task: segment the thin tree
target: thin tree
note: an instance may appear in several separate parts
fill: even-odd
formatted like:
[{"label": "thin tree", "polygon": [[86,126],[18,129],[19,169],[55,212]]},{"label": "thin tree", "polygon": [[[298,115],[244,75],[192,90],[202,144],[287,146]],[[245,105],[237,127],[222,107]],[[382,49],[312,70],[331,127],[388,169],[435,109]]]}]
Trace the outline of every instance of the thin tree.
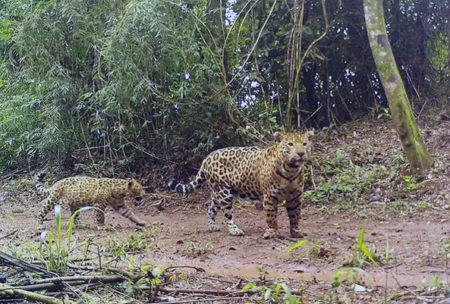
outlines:
[{"label": "thin tree", "polygon": [[417,173],[422,172],[431,167],[432,161],[425,147],[419,130],[400,75],[393,54],[387,35],[382,0],[364,0],[364,9],[367,31],[370,45],[379,76],[381,80],[389,105],[394,123],[405,153],[410,165],[411,171]]},{"label": "thin tree", "polygon": [[292,8],[289,7],[291,18],[292,28],[289,39],[289,43],[287,49],[287,55],[289,64],[288,69],[288,98],[286,106],[286,113],[284,121],[284,128],[288,131],[293,129],[293,109],[295,106],[297,113],[297,126],[299,129],[301,124],[300,117],[300,99],[299,92],[301,71],[306,57],[307,57],[314,46],[327,35],[329,26],[326,8],[326,0],[321,0],[322,9],[324,21],[324,30],[322,34],[311,42],[302,55],[302,47],[303,30],[305,18],[305,6],[306,0],[295,0]]}]

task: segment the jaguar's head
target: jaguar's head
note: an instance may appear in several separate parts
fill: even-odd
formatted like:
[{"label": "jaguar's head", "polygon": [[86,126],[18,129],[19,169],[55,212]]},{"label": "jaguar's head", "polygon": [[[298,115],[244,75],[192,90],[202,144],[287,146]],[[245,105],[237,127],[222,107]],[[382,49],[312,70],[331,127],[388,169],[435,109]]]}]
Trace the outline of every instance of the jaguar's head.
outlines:
[{"label": "jaguar's head", "polygon": [[297,168],[301,166],[307,159],[311,153],[311,139],[314,134],[314,131],[307,131],[303,133],[291,132],[275,132],[274,137],[277,143],[278,155],[282,163],[287,165],[290,168]]},{"label": "jaguar's head", "polygon": [[136,199],[136,201],[141,201],[145,195],[146,193],[143,187],[139,182],[134,179],[128,179],[127,182],[128,182],[127,186],[128,192],[128,194]]}]

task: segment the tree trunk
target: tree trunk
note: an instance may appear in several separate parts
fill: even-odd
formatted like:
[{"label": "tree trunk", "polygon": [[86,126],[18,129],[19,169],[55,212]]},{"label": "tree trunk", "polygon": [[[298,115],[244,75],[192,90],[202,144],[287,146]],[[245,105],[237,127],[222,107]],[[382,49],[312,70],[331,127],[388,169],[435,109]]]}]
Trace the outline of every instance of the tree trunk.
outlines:
[{"label": "tree trunk", "polygon": [[382,0],[364,0],[364,9],[366,24],[370,45],[379,76],[381,80],[386,96],[388,100],[393,120],[407,158],[410,164],[411,172],[418,173],[430,168],[432,161],[425,147],[413,113],[401,78],[397,67],[387,35]]},{"label": "tree trunk", "polygon": [[291,131],[293,128],[293,112],[294,102],[299,108],[298,93],[298,88],[300,83],[301,63],[302,35],[302,30],[304,18],[304,12],[305,0],[295,0],[292,9],[288,8],[292,11],[292,28],[289,41],[287,58],[289,59],[288,74],[288,98],[286,106],[286,113],[284,122],[286,131]]},{"label": "tree trunk", "polygon": [[222,0],[210,0],[208,7],[208,26],[211,32],[214,37],[212,37],[212,48],[221,61],[222,77],[223,82],[226,87],[231,78],[229,74],[228,67],[228,56],[226,47],[225,42],[226,33],[225,26],[225,16],[226,6],[227,2]]}]

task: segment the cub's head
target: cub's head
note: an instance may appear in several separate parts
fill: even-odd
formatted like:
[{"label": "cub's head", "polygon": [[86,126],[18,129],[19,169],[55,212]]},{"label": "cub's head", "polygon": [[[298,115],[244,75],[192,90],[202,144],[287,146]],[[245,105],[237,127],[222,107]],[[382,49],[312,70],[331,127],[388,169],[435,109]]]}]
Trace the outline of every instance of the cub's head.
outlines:
[{"label": "cub's head", "polygon": [[129,195],[133,197],[138,201],[141,201],[143,197],[144,197],[146,193],[145,193],[144,189],[140,183],[134,179],[127,179],[127,190]]},{"label": "cub's head", "polygon": [[302,165],[311,154],[311,138],[315,133],[312,131],[308,131],[302,134],[294,132],[275,132],[274,137],[277,143],[278,155],[281,161],[289,167],[292,168],[297,168]]}]

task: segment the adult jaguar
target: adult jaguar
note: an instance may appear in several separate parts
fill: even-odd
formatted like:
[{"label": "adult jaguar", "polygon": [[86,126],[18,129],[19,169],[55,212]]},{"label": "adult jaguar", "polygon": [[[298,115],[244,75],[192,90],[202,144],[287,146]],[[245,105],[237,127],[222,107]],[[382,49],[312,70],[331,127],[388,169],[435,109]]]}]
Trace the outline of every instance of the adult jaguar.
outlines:
[{"label": "adult jaguar", "polygon": [[[38,177],[37,185],[38,191],[48,196],[41,202],[41,208],[38,217],[38,224],[42,228],[45,216],[57,203],[68,205],[72,213],[78,209],[85,206],[94,206],[97,208],[96,213],[97,222],[100,228],[104,227],[105,223],[105,219],[104,212],[106,207],[110,206],[120,214],[140,226],[145,226],[145,222],[139,219],[125,204],[125,197],[128,196],[132,197],[139,201],[145,195],[145,191],[140,183],[133,179],[124,179],[96,178],[81,176],[76,176],[63,179],[55,183],[51,188],[43,190],[42,181],[42,177]],[[76,224],[80,224],[78,218],[76,218]]]},{"label": "adult jaguar", "polygon": [[199,187],[206,181],[211,191],[211,201],[208,211],[208,221],[210,230],[215,231],[219,230],[214,220],[219,209],[223,207],[230,235],[243,235],[243,231],[233,222],[233,202],[236,197],[246,198],[262,201],[266,212],[266,221],[268,226],[263,237],[268,238],[278,235],[277,217],[278,205],[285,201],[290,224],[290,235],[295,238],[301,237],[298,227],[300,211],[300,197],[303,193],[304,183],[303,171],[305,162],[311,153],[311,138],[314,134],[312,130],[302,134],[293,132],[276,132],[274,136],[276,143],[271,147],[264,149],[256,147],[231,147],[217,150],[208,155],[203,161],[201,167],[196,176],[191,182],[184,184],[175,179],[169,181],[169,187],[181,193],[189,193]]}]

